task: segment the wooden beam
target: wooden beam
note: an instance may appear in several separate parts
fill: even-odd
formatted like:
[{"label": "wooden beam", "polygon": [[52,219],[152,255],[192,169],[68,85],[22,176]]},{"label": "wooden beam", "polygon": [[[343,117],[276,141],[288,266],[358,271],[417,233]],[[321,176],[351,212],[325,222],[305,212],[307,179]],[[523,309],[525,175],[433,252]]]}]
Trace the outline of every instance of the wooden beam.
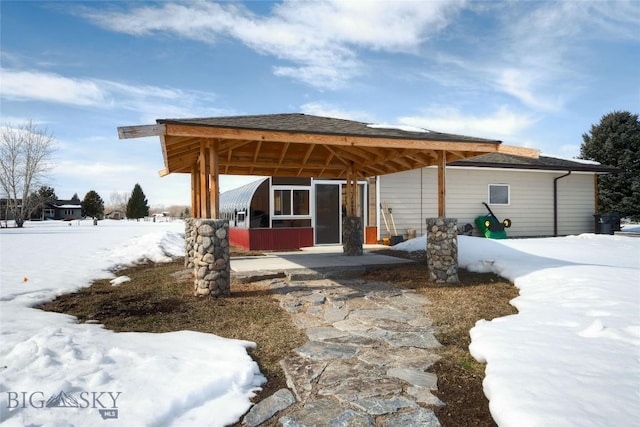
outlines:
[{"label": "wooden beam", "polygon": [[200,218],[210,218],[209,188],[208,182],[207,163],[207,154],[206,145],[204,141],[200,144],[199,169],[200,199]]},{"label": "wooden beam", "polygon": [[440,150],[438,153],[438,217],[446,217],[446,152]]},{"label": "wooden beam", "polygon": [[[339,154],[337,152],[334,148],[328,146],[324,147],[333,154],[333,156],[343,163],[344,165],[349,166],[351,162],[347,159],[346,159]],[[328,160],[327,158],[327,166],[329,166],[328,164],[331,159],[330,157]]]},{"label": "wooden beam", "polygon": [[192,214],[193,218],[197,218],[201,217],[201,200],[200,181],[199,176],[200,170],[198,161],[193,166],[192,176],[193,200],[193,205]]},{"label": "wooden beam", "polygon": [[130,126],[118,127],[118,133],[119,139],[127,139],[147,137],[156,136],[161,136],[166,134],[166,126],[163,124],[157,124],[155,125],[148,125]]},{"label": "wooden beam", "polygon": [[282,164],[285,157],[287,151],[290,145],[290,143],[285,143],[282,148],[280,156],[275,168],[274,174],[272,175],[277,175],[278,170]]},{"label": "wooden beam", "polygon": [[223,152],[229,150],[231,150],[242,147],[254,142],[255,141],[225,141],[223,142],[219,142],[217,151],[219,152]]},{"label": "wooden beam", "polygon": [[195,219],[198,211],[199,213],[199,208],[197,204],[197,196],[198,192],[197,187],[197,177],[196,179],[197,171],[195,165],[191,170],[191,216]]},{"label": "wooden beam", "polygon": [[346,216],[353,216],[353,202],[352,179],[352,168],[350,167],[346,173],[346,183],[345,187],[346,193]]},{"label": "wooden beam", "polygon": [[[539,158],[540,150],[523,147],[512,146],[506,145],[499,145],[496,152],[504,154],[509,154],[517,156],[532,158],[536,159]],[[472,150],[465,150],[468,151],[474,151]]]},{"label": "wooden beam", "polygon": [[[253,161],[255,164],[257,161],[259,156],[262,143],[262,141],[259,141],[255,150]],[[253,173],[254,168],[252,167],[250,171],[250,174]]]},{"label": "wooden beam", "polygon": [[169,166],[167,151],[166,143],[166,139],[164,135],[160,135],[161,148],[162,152],[163,159],[165,167],[166,168],[170,167]]},{"label": "wooden beam", "polygon": [[286,143],[316,144],[336,146],[379,147],[398,148],[464,151],[487,153],[497,151],[500,141],[475,142],[463,141],[445,141],[421,139],[409,139],[340,135],[302,133],[267,130],[258,130],[204,126],[198,126],[166,123],[166,134],[174,136],[190,136],[208,138],[215,138]]},{"label": "wooden beam", "polygon": [[219,187],[219,162],[216,144],[216,141],[209,141],[209,166],[210,188],[210,218],[215,219],[219,219],[219,200],[220,196]]},{"label": "wooden beam", "polygon": [[359,201],[359,193],[358,176],[358,172],[354,165],[352,167],[352,174],[351,172],[353,183],[352,182],[353,201],[352,199],[353,207],[353,215],[359,218],[360,214],[360,210],[358,209]]},{"label": "wooden beam", "polygon": [[311,154],[316,146],[317,145],[311,144],[313,145],[310,145],[306,152],[302,162],[301,167],[299,171],[299,174],[302,173],[303,169],[305,166]]}]

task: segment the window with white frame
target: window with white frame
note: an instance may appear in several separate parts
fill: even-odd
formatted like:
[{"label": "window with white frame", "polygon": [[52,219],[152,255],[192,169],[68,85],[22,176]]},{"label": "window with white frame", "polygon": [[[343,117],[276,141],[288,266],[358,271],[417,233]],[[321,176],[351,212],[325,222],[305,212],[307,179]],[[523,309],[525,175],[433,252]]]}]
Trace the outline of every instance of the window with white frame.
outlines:
[{"label": "window with white frame", "polygon": [[510,205],[510,186],[507,184],[489,184],[489,190],[488,188],[489,198],[489,204],[494,205]]},{"label": "window with white frame", "polygon": [[273,217],[310,217],[310,187],[273,187]]}]

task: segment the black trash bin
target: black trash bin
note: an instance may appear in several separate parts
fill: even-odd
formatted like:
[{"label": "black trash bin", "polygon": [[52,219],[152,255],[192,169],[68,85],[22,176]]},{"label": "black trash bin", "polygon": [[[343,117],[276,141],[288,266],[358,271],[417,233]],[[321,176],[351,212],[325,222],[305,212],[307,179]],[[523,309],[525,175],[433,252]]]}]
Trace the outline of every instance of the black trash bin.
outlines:
[{"label": "black trash bin", "polygon": [[595,224],[595,230],[596,234],[606,234],[613,235],[615,231],[620,231],[621,227],[620,222],[620,216],[615,213],[607,213],[602,215],[594,214]]}]

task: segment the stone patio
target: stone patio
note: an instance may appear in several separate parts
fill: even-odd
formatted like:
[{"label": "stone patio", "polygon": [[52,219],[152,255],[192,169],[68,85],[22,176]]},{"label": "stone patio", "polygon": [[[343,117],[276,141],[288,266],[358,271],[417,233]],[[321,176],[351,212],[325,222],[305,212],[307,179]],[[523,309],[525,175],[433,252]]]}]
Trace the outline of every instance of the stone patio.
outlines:
[{"label": "stone patio", "polygon": [[432,392],[437,389],[437,376],[428,370],[440,358],[432,351],[440,346],[434,335],[428,313],[429,300],[411,290],[391,287],[385,283],[351,279],[330,279],[299,281],[272,278],[269,282],[282,308],[291,314],[296,325],[304,330],[310,340],[281,362],[289,389],[284,389],[255,405],[242,421],[246,426],[279,425],[289,427],[318,426],[441,426],[430,407],[444,405]]}]

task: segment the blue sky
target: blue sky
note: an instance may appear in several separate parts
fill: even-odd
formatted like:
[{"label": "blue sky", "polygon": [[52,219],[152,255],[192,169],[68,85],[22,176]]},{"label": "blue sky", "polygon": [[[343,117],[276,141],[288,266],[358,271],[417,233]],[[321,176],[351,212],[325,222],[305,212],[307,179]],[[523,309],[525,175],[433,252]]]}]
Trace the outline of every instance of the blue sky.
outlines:
[{"label": "blue sky", "polygon": [[[152,124],[154,119],[299,112],[377,123],[410,125],[441,131],[502,140],[506,144],[537,148],[548,155],[570,158],[578,156],[583,134],[605,114],[618,109],[640,113],[640,2],[602,1],[535,2],[353,1],[215,2],[1,1],[0,111],[3,124],[18,124],[30,119],[51,131],[58,140],[50,182],[63,199],[95,189],[107,203],[113,192],[128,192],[139,182],[152,206],[190,203],[190,185],[187,175],[158,176],[163,164],[158,137],[118,141],[117,126]],[[221,177],[222,191],[244,183],[248,178]]]}]

